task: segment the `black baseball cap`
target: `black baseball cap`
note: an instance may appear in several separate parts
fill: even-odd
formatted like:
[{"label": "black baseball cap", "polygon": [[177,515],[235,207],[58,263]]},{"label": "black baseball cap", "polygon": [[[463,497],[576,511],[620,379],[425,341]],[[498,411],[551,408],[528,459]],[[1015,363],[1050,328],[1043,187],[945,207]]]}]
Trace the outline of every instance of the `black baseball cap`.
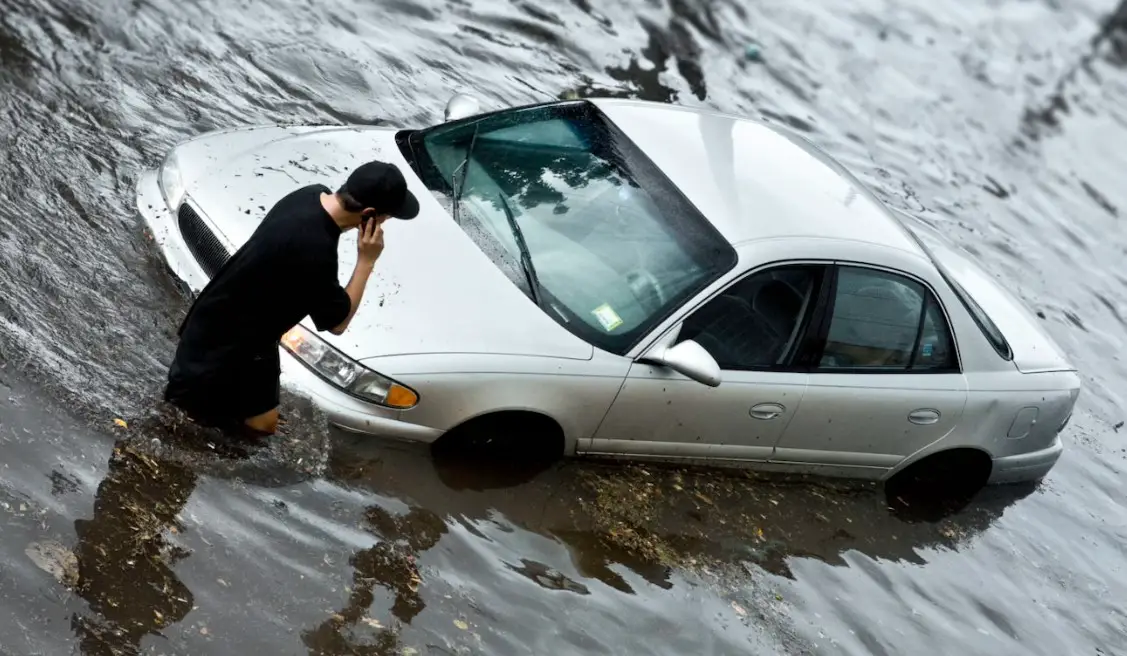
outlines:
[{"label": "black baseball cap", "polygon": [[379,161],[370,161],[360,166],[350,174],[343,188],[354,199],[366,208],[373,208],[379,213],[406,220],[416,218],[420,208],[417,198],[411,193],[401,172],[395,165]]}]

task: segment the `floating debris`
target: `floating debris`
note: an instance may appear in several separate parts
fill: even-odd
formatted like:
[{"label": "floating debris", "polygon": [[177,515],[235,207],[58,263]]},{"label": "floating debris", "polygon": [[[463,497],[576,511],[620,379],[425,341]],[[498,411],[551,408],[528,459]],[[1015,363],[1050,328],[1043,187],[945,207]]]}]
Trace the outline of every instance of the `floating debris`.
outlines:
[{"label": "floating debris", "polygon": [[36,566],[50,574],[58,581],[69,587],[76,585],[79,577],[78,563],[77,558],[71,550],[56,541],[45,541],[43,542],[33,542],[25,549],[25,553]]}]

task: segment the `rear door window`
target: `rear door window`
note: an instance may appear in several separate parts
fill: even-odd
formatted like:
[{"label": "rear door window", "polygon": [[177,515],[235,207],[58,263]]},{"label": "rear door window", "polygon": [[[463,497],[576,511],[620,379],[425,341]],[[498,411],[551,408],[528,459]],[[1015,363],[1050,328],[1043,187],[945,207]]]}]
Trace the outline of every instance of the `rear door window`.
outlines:
[{"label": "rear door window", "polygon": [[955,368],[954,350],[949,328],[939,303],[924,285],[905,276],[885,271],[858,267],[843,266],[839,268],[836,290],[825,344],[818,367],[822,371],[858,370],[868,372],[896,372],[917,371],[946,372]]}]

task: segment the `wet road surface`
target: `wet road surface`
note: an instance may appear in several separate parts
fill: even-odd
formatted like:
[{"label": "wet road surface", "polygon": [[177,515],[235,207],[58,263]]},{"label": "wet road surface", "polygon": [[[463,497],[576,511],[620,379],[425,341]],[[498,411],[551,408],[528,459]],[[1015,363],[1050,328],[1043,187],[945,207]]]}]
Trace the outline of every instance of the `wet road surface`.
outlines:
[{"label": "wet road surface", "polygon": [[[0,654],[152,654],[747,653],[1127,654],[1127,513],[1123,494],[1127,461],[1127,369],[1123,361],[1127,324],[1127,188],[1122,183],[1127,157],[1127,10],[1110,2],[891,3],[859,0],[820,7],[786,2],[447,2],[197,3],[0,0],[0,610]],[[492,107],[581,94],[611,94],[707,106],[768,118],[802,131],[854,170],[891,204],[916,213],[972,252],[1037,311],[1084,375],[1085,389],[1061,461],[1040,487],[988,490],[956,513],[938,516],[891,505],[879,489],[862,485],[659,468],[564,463],[538,473],[433,461],[424,451],[336,434],[298,400],[287,399],[291,435],[246,456],[171,431],[153,405],[174,346],[172,336],[186,306],[132,212],[133,180],[178,140],[210,129],[271,122],[436,122],[450,93],[470,89]]]}]

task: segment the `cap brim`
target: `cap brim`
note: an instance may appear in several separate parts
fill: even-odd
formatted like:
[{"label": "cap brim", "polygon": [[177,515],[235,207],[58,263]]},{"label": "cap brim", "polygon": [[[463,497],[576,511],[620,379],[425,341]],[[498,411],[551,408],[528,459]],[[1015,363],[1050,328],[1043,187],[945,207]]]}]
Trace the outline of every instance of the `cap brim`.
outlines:
[{"label": "cap brim", "polygon": [[419,202],[412,192],[408,190],[401,205],[394,211],[390,212],[391,216],[398,219],[407,220],[415,218],[418,214],[420,210]]}]

